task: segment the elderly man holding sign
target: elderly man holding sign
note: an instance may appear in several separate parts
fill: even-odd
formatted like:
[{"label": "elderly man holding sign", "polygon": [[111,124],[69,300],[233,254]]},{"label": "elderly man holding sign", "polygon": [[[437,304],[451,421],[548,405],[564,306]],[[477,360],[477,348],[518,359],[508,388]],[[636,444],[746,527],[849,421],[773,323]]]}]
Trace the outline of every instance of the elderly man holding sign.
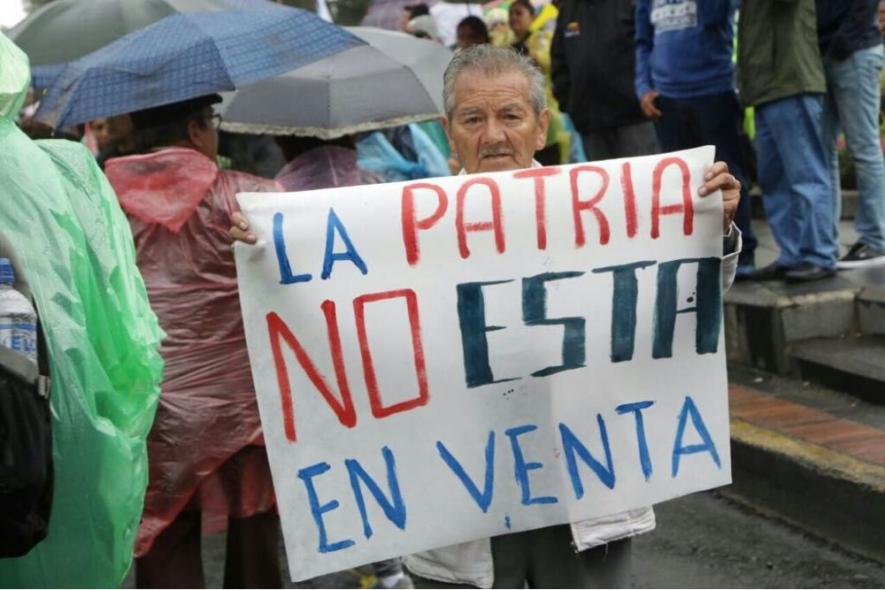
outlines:
[{"label": "elderly man holding sign", "polygon": [[[257,382],[267,366],[275,366],[283,399],[282,419],[278,400],[265,433],[285,427],[288,445],[296,445],[291,379],[304,390],[315,385],[348,429],[341,437],[365,427],[365,447],[403,427],[403,438],[381,448],[387,468],[372,463],[372,477],[362,463],[370,458],[331,459],[297,470],[299,481],[288,482],[286,491],[274,477],[284,522],[287,492],[303,484],[292,502],[309,503],[316,529],[291,532],[286,540],[291,562],[326,559],[334,554],[369,558],[388,556],[396,547],[420,549],[467,541],[405,558],[418,587],[624,587],[629,585],[630,538],[654,528],[654,513],[643,505],[728,482],[726,382],[721,350],[721,287],[732,281],[741,237],[731,222],[740,199],[738,182],[721,161],[702,170],[694,152],[619,161],[616,164],[542,168],[532,158],[544,146],[548,122],[543,78],[530,61],[507,49],[477,46],[457,54],[445,73],[446,130],[462,168],[463,180],[402,184],[350,192],[348,203],[322,192],[300,197],[328,214],[323,282],[313,281],[311,275],[294,271],[294,257],[311,255],[303,249],[285,251],[288,237],[310,232],[306,223],[286,234],[285,224],[299,222],[245,194],[241,201],[252,222],[235,213],[231,236],[253,244],[266,235],[277,256],[239,251],[240,272],[279,263],[279,284],[297,285],[303,297],[309,289],[330,287],[339,264],[349,275],[347,288],[389,263],[380,273],[385,284],[414,280],[414,288],[360,295],[353,299],[361,356],[341,352],[342,340],[357,339],[340,315],[345,308],[320,291],[342,403],[309,357],[306,332],[288,331],[286,321],[295,322],[243,298],[247,326],[267,316],[268,328],[254,327],[256,347],[285,340],[310,380],[286,371],[281,344],[272,344],[277,364],[252,364]],[[397,405],[381,399],[366,315],[369,304],[384,305],[400,297],[408,303],[411,341],[393,339],[392,322],[384,345],[413,347],[420,396]],[[494,365],[491,342],[514,357],[538,363],[550,360],[527,349],[543,347],[531,336],[506,341],[492,334],[511,302],[483,303],[496,289],[520,284],[523,328],[555,324],[562,351],[557,363],[529,374],[532,367]],[[553,318],[555,304],[587,303],[579,294],[564,303],[559,287],[586,280],[615,285],[611,309],[593,299],[591,312],[583,317]],[[373,415],[357,426],[344,365],[361,357]],[[672,370],[676,348],[697,355],[718,353],[719,366],[707,377]],[[356,210],[359,201],[376,219],[390,217],[402,223],[402,237],[379,233],[364,241]],[[723,257],[702,255],[718,248],[718,227],[694,223],[695,210],[714,211],[703,197],[722,194]],[[624,264],[624,258],[666,258],[666,252],[653,251],[666,231],[696,245],[700,233],[705,235],[704,247],[679,248],[677,260],[641,260]],[[672,379],[679,392],[656,401],[618,398],[622,383],[644,372],[629,387],[645,393]],[[305,418],[313,393],[302,393],[297,445],[325,435]],[[691,481],[691,476],[680,478],[680,458],[706,457],[701,468],[710,476],[706,484]],[[697,314],[696,335],[673,344],[676,314]],[[610,358],[584,354],[611,318]],[[436,340],[436,333],[459,325],[464,374],[450,352],[449,336]],[[471,251],[467,236],[493,233],[497,252]],[[357,505],[362,522],[362,534],[346,527],[341,519],[346,503]],[[454,217],[460,259],[439,263],[455,244],[454,236],[435,238],[451,227],[441,221]],[[530,206],[507,199],[514,178],[536,199]],[[488,206],[470,209],[469,195],[491,197],[493,221],[477,222]],[[373,497],[395,529],[379,534],[378,512],[367,511],[366,497]],[[556,265],[617,261],[584,271],[551,272]],[[526,275],[519,283],[509,278],[507,265],[526,259]],[[468,433],[448,438],[440,424],[450,416]],[[654,323],[653,343],[638,343],[636,325]],[[506,416],[497,440],[497,424],[490,428],[472,413]],[[613,457],[639,456],[640,462],[616,473]],[[628,502],[617,497],[619,486],[635,485],[641,491]],[[588,407],[611,393],[617,412]],[[686,269],[698,267],[696,283],[692,274],[688,296],[680,290]],[[449,272],[461,281],[451,293],[438,288]],[[645,285],[657,285],[654,305],[643,303]],[[639,202],[639,183],[648,180],[652,197]],[[432,263],[432,275],[419,281],[416,274],[424,262]],[[467,265],[483,259],[485,283]],[[414,534],[421,542],[396,544],[396,535]],[[448,195],[457,196],[457,214],[447,215]],[[472,504],[477,516],[457,517],[454,512]],[[713,403],[700,394],[704,387],[721,396]],[[482,440],[471,458],[465,439]],[[389,261],[396,247],[405,248],[404,260]],[[528,211],[535,222],[513,231]],[[643,491],[643,485],[670,486],[666,492]],[[426,422],[407,424],[403,413],[410,412]],[[303,447],[296,462],[319,456]],[[666,438],[666,453],[647,441]],[[569,219],[568,232],[548,220]],[[366,449],[341,447],[352,458]],[[416,483],[404,474],[440,468],[420,474]],[[320,539],[317,554],[302,553]],[[457,316],[443,304],[456,299]],[[655,379],[650,366],[671,376]],[[665,173],[682,180],[666,186]],[[301,568],[304,573],[320,573],[312,564]],[[630,449],[614,447],[631,436]],[[355,553],[376,542],[378,550]],[[339,438],[327,439],[326,446],[338,446]],[[697,362],[713,364],[713,358],[697,357]],[[274,468],[274,446],[270,440],[271,463]]]}]

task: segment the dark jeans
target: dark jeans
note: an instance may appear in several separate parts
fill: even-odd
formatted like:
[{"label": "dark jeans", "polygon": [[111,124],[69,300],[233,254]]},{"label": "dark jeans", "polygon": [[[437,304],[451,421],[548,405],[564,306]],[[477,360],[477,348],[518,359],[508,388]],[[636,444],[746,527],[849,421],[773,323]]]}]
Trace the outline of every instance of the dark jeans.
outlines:
[{"label": "dark jeans", "polygon": [[[627,588],[630,584],[632,541],[628,538],[576,553],[572,545],[572,533],[569,525],[559,525],[534,530],[492,537],[491,543],[494,573],[494,588]],[[410,572],[415,588],[471,588],[471,586],[441,582],[420,577]]]},{"label": "dark jeans", "polygon": [[751,227],[751,213],[749,164],[744,149],[746,142],[741,129],[742,111],[735,92],[726,93],[683,99],[676,99],[659,96],[657,104],[663,115],[655,124],[658,139],[664,151],[682,150],[707,145],[716,146],[716,160],[726,161],[730,171],[742,184],[741,199],[734,221],[742,233],[743,247],[739,259],[741,265],[752,264],[757,241]]},{"label": "dark jeans", "polygon": [[660,151],[652,122],[642,122],[634,124],[593,131],[582,134],[582,141],[588,160],[596,161],[656,154]]},{"label": "dark jeans", "polygon": [[[229,518],[223,588],[281,588],[283,583],[279,560],[279,518],[275,512],[267,512],[244,518]],[[156,538],[150,552],[136,560],[136,571],[135,582],[137,588],[205,588],[205,582],[201,552],[201,513],[197,511],[184,511]]]}]

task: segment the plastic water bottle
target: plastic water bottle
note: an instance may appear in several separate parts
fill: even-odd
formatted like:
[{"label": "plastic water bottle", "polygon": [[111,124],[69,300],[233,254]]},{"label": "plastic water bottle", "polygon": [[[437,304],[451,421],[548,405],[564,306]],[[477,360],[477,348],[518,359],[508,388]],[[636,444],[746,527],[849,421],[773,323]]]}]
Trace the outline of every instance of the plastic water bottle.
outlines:
[{"label": "plastic water bottle", "polygon": [[15,273],[9,258],[0,258],[0,345],[4,346],[20,353],[37,363],[37,318],[35,310],[28,299],[14,288],[15,280]]}]

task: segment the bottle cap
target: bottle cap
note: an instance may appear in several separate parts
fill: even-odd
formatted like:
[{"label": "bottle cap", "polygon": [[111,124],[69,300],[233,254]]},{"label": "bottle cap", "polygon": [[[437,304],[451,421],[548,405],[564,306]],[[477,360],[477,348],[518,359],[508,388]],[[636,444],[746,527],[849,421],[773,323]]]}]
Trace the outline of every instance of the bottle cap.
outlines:
[{"label": "bottle cap", "polygon": [[11,261],[7,258],[0,258],[0,284],[5,284],[12,285],[15,281],[15,273]]}]

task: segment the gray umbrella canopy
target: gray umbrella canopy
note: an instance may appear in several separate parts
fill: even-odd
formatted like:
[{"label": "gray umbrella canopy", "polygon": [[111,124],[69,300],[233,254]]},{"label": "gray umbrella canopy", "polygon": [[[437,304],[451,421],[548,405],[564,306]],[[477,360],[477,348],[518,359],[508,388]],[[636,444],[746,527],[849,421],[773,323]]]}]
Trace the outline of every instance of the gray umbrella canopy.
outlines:
[{"label": "gray umbrella canopy", "polygon": [[367,42],[367,46],[354,48],[271,79],[248,86],[226,96],[221,109],[224,118],[222,129],[242,133],[309,136],[330,139],[350,134],[395,126],[439,117],[443,111],[442,99],[443,75],[453,53],[438,43],[396,32],[362,27],[353,27],[347,29]]},{"label": "gray umbrella canopy", "polygon": [[143,28],[167,16],[181,12],[213,11],[256,7],[267,4],[266,0],[55,0],[37,10],[13,28],[6,35],[28,54],[32,66],[58,64],[75,60],[107,45],[130,32]]}]

